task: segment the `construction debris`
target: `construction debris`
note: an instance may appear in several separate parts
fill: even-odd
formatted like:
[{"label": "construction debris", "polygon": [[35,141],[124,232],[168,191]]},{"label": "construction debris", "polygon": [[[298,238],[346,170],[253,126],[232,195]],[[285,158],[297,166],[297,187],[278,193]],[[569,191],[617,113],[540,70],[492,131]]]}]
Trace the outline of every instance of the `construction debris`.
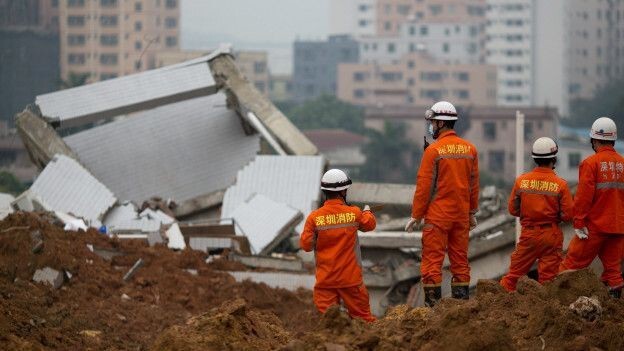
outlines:
[{"label": "construction debris", "polygon": [[276,258],[272,257],[238,255],[240,254],[232,253],[227,257],[232,261],[241,263],[248,267],[255,268],[273,269],[283,271],[304,271],[303,261],[297,258],[289,259]]},{"label": "construction debris", "polygon": [[128,272],[124,275],[123,280],[127,282],[128,281],[136,274],[137,270],[143,266],[145,264],[144,263],[143,259],[138,259]]},{"label": "construction debris", "polygon": [[575,313],[582,318],[592,322],[597,320],[601,318],[602,312],[602,307],[598,299],[594,297],[590,298],[585,296],[580,296],[576,301],[570,304],[569,308]]},{"label": "construction debris", "polygon": [[32,281],[39,283],[44,283],[49,285],[56,289],[60,288],[62,286],[64,278],[63,277],[63,273],[53,269],[49,267],[44,267],[46,268],[36,270],[33,276]]},{"label": "construction debris", "polygon": [[184,238],[178,224],[174,222],[174,224],[170,226],[168,230],[165,232],[168,240],[168,245],[167,245],[170,249],[179,250],[183,250],[186,246]]}]

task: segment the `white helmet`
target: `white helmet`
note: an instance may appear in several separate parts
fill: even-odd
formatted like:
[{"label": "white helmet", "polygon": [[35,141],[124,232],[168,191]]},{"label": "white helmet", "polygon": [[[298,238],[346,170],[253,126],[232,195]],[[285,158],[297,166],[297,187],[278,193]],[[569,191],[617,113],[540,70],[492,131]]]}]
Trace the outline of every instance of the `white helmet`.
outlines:
[{"label": "white helmet", "polygon": [[321,189],[329,191],[341,191],[349,188],[352,183],[351,179],[341,170],[337,169],[329,169],[323,176],[321,180]]},{"label": "white helmet", "polygon": [[449,102],[445,101],[439,101],[432,106],[431,109],[427,110],[425,114],[425,119],[430,120],[457,120],[458,118],[457,112],[455,107]]},{"label": "white helmet", "polygon": [[611,119],[607,117],[601,117],[596,119],[591,128],[590,135],[592,139],[604,140],[613,141],[617,140],[617,128],[615,122]]},{"label": "white helmet", "polygon": [[556,143],[551,138],[545,137],[541,137],[536,140],[533,145],[532,150],[532,158],[536,159],[539,158],[551,158],[555,157],[558,151],[558,147]]}]

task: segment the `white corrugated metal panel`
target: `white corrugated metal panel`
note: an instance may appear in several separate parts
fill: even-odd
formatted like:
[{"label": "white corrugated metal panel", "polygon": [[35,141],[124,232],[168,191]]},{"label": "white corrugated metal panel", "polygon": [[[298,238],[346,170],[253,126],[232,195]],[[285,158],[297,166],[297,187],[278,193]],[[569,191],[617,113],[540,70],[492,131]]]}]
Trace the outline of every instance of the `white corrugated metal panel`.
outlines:
[{"label": "white corrugated metal panel", "polygon": [[234,249],[237,251],[240,251],[239,242],[231,238],[207,237],[189,237],[189,245],[192,249],[200,251],[206,252],[210,249],[223,249],[227,248]]},{"label": "white corrugated metal panel", "polygon": [[168,239],[168,248],[176,250],[183,250],[187,247],[182,233],[179,227],[178,223],[175,223],[168,228],[165,233]]},{"label": "white corrugated metal panel", "polygon": [[5,218],[6,217],[10,214],[14,212],[14,211],[11,205],[12,202],[15,201],[15,197],[13,195],[4,193],[0,193],[0,220]]},{"label": "white corrugated metal panel", "polygon": [[237,225],[235,227],[239,235],[243,234],[247,236],[253,252],[261,254],[267,254],[266,250],[278,244],[280,240],[279,239],[289,235],[289,230],[291,229],[303,219],[302,213],[298,210],[288,205],[274,201],[266,196],[259,194],[254,194],[250,199],[242,203],[231,213],[231,217],[235,220]]},{"label": "white corrugated metal panel", "polygon": [[315,276],[298,274],[276,272],[250,272],[244,271],[242,272],[226,272],[234,277],[237,282],[241,282],[247,280],[258,283],[263,283],[273,288],[283,288],[291,291],[295,291],[300,288],[312,290],[315,284]]},{"label": "white corrugated metal panel", "polygon": [[128,221],[137,219],[138,215],[136,207],[130,202],[126,202],[125,204],[119,205],[114,206],[105,216],[103,220],[103,224],[110,228],[120,223],[126,222]]},{"label": "white corrugated metal panel", "polygon": [[207,62],[203,61],[188,65],[179,66],[174,69],[158,69],[108,80],[87,85],[37,96],[36,101],[44,116],[57,120],[64,126],[80,125],[86,122],[132,112],[194,97],[208,95],[216,93],[217,88]]},{"label": "white corrugated metal panel", "polygon": [[162,224],[167,225],[171,224],[175,222],[175,218],[173,218],[162,211],[160,210],[153,210],[149,208],[148,208],[139,214],[139,217],[146,217],[154,219],[159,220]]},{"label": "white corrugated metal panel", "polygon": [[120,221],[110,225],[108,228],[109,232],[114,233],[143,233],[158,232],[161,227],[161,223],[159,220],[146,217],[138,218]]},{"label": "white corrugated metal panel", "polygon": [[111,191],[76,161],[64,155],[55,155],[38,177],[30,188],[30,192],[34,198],[41,200],[40,203],[45,206],[47,210],[66,212],[91,221],[96,220],[101,220],[104,214],[114,205],[117,200]]},{"label": "white corrugated metal panel", "polygon": [[[255,193],[264,195],[275,201],[286,204],[301,211],[306,217],[312,210],[317,208],[320,195],[320,182],[324,166],[324,160],[322,156],[273,156],[259,155],[254,161],[238,172],[235,185],[227,189],[224,197],[222,211],[222,218],[231,218],[232,213],[246,200]],[[302,230],[303,222],[297,226],[298,232]]]},{"label": "white corrugated metal panel", "polygon": [[225,107],[225,94],[216,94],[211,96],[193,99],[142,112],[132,117],[104,125],[66,137],[65,141],[78,156],[82,163],[88,168],[121,199],[140,203],[154,196],[172,199],[180,203],[190,199],[224,189],[234,183],[236,172],[253,159],[259,149],[259,135],[245,136],[239,118],[235,113]]}]

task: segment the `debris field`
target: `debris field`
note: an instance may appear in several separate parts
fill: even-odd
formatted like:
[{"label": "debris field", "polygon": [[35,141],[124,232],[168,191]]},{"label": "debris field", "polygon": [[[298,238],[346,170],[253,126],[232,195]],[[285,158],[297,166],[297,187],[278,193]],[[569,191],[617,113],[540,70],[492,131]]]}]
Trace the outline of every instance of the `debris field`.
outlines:
[{"label": "debris field", "polygon": [[[494,281],[480,281],[474,295],[467,301],[443,299],[434,309],[401,305],[390,309],[383,318],[371,324],[351,319],[336,306],[321,317],[313,308],[311,292],[302,290],[295,293],[249,282],[236,283],[226,269],[243,269],[239,263],[220,260],[206,265],[206,254],[188,249],[176,253],[159,244],[151,248],[143,241],[122,241],[111,239],[95,231],[65,232],[55,217],[42,213],[15,213],[0,222],[0,350],[92,349],[97,350],[394,350],[411,349],[434,350],[624,350],[624,302],[609,298],[603,285],[591,271],[584,270],[559,276],[554,282],[542,286],[526,277],[521,280],[516,293],[507,293]],[[44,278],[55,272],[62,274],[61,285],[32,281],[38,271]],[[139,259],[143,261],[127,280],[123,279]],[[52,282],[59,282],[59,276],[50,277]]]}]

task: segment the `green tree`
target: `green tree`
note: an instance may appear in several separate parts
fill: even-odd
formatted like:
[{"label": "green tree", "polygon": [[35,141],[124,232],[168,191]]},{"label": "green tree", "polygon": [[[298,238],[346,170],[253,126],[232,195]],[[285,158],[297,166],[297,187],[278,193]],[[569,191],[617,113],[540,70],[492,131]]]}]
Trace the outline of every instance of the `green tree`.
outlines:
[{"label": "green tree", "polygon": [[406,129],[404,124],[400,123],[392,123],[386,122],[384,125],[384,131],[380,132],[375,130],[367,130],[367,134],[369,141],[364,147],[363,151],[366,156],[366,163],[361,169],[360,173],[364,181],[385,182],[412,183],[414,181],[419,161],[422,155],[421,148],[407,140],[405,133]]},{"label": "green tree", "polygon": [[67,80],[65,80],[59,79],[59,89],[67,89],[84,85],[86,84],[88,79],[90,75],[89,73],[80,73],[70,72],[68,77]]},{"label": "green tree", "polygon": [[13,194],[14,195],[18,195],[26,190],[26,186],[13,175],[12,173],[4,171],[0,171],[0,192]]},{"label": "green tree", "polygon": [[357,133],[364,133],[365,129],[364,124],[363,109],[348,103],[339,100],[332,96],[323,95],[313,100],[307,101],[301,104],[297,105],[293,103],[279,103],[275,105],[298,127],[303,130],[316,129],[333,129],[338,128],[343,129]]},{"label": "green tree", "polygon": [[570,118],[562,121],[573,127],[582,127],[589,128],[595,119],[599,117],[606,116],[612,118],[618,126],[624,126],[624,79],[622,80],[614,81],[598,89],[592,99],[581,99],[573,100],[570,104]]}]

